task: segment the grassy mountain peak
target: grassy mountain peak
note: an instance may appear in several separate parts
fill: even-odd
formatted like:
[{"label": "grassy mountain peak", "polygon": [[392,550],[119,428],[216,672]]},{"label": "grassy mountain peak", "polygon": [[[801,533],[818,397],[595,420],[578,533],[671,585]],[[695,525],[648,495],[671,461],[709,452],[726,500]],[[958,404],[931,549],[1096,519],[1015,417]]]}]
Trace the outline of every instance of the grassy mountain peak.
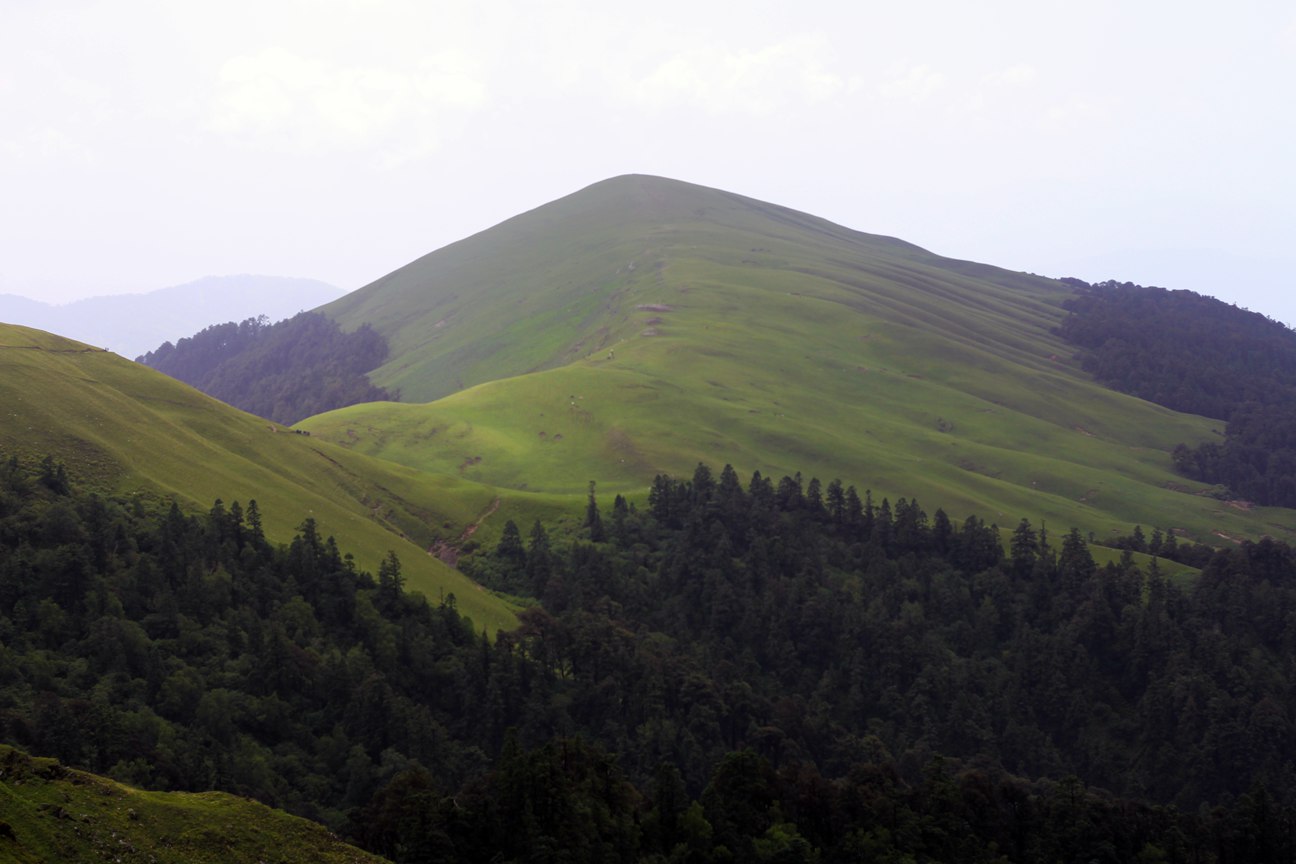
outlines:
[{"label": "grassy mountain peak", "polygon": [[389,338],[393,359],[373,374],[376,384],[401,390],[404,401],[427,401],[485,381],[561,365],[607,343],[611,332],[640,292],[633,289],[664,267],[671,248],[695,242],[700,232],[741,235],[758,246],[789,232],[798,239],[815,236],[825,243],[846,242],[899,250],[917,248],[889,238],[871,237],[795,211],[729,193],[658,177],[630,175],[605,180],[432,253],[321,309],[349,329],[366,322]]},{"label": "grassy mountain peak", "polygon": [[936,255],[906,242],[852,230],[803,213],[734,194],[656,177],[633,175],[605,180],[421,258],[322,310],[349,329],[368,323],[389,339],[390,359],[370,377],[414,404],[356,406],[305,420],[301,427],[355,451],[503,487],[579,495],[591,478],[613,490],[642,491],[657,472],[684,476],[700,461],[777,475],[799,471],[872,489],[876,496],[918,495],[927,506],[1013,522],[1022,516],[1095,532],[1097,539],[1128,533],[1134,523],[1161,525],[1200,540],[1267,534],[1290,536],[1295,521],[1288,512],[1230,506],[1174,473],[1169,454],[1177,443],[1210,441],[1218,424],[1103,389],[1072,360],[1073,349],[1056,334],[1071,287],[1054,280]]}]

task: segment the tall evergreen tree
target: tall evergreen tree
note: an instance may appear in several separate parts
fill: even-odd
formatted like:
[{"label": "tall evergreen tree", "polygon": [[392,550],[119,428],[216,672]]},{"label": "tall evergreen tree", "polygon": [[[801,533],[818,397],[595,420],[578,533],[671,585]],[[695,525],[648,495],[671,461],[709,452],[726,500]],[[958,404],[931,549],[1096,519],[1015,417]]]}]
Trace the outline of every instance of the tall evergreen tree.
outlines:
[{"label": "tall evergreen tree", "polygon": [[591,542],[603,542],[605,538],[601,515],[598,506],[595,493],[596,481],[589,481],[588,498],[584,523],[584,527],[588,529]]}]

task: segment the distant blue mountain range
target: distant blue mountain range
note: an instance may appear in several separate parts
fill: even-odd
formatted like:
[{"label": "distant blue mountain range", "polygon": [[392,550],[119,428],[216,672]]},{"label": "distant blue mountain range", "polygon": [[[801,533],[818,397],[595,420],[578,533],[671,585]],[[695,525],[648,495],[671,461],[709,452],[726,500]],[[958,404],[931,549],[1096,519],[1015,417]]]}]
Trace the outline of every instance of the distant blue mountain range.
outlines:
[{"label": "distant blue mountain range", "polygon": [[61,305],[53,305],[12,294],[0,294],[0,321],[38,328],[90,344],[133,359],[164,344],[196,333],[209,325],[262,316],[275,322],[336,299],[346,293],[340,288],[317,280],[259,275],[236,275],[203,278],[189,283],[145,293],[93,297]]}]

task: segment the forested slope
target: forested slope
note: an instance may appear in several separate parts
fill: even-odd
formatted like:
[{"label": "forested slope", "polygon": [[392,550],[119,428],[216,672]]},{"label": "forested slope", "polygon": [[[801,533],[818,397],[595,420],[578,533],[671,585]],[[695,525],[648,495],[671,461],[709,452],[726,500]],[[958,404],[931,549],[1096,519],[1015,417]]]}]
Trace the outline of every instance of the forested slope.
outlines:
[{"label": "forested slope", "polygon": [[203,519],[82,494],[55,462],[3,464],[0,489],[0,736],[34,751],[149,786],[231,790],[323,820],[395,860],[510,861],[561,850],[572,861],[962,860],[1259,860],[1255,854],[1290,855],[1296,749],[1289,658],[1296,645],[1296,555],[1270,540],[1216,554],[1189,590],[1131,562],[1097,567],[1078,532],[1050,535],[1022,520],[1006,535],[975,516],[957,524],[911,500],[879,501],[840,484],[697,471],[687,483],[660,478],[645,509],[590,499],[584,526],[573,541],[535,525],[478,554],[473,571],[488,581],[531,590],[544,602],[492,645],[463,624],[450,597],[437,605],[405,592],[395,557],[368,576],[307,520],[291,545],[274,548],[258,532],[258,507],[217,504]]},{"label": "forested slope", "polygon": [[1280,322],[1200,294],[1110,281],[1094,285],[1071,279],[1078,295],[1065,304],[1069,312],[1058,333],[1081,349],[1081,365],[1106,385],[1171,408],[1227,421],[1222,441],[1186,442],[1174,449],[1175,468],[1192,479],[1227,487],[1225,493],[1266,505],[1296,508],[1296,333]]},{"label": "forested slope", "polygon": [[346,334],[332,321],[319,313],[303,313],[273,324],[264,318],[212,325],[193,336],[166,343],[141,357],[139,361],[199,389],[235,407],[289,425],[308,416],[352,404],[393,398],[387,391],[370,383],[365,374],[383,363],[388,353],[386,340],[366,325]]}]

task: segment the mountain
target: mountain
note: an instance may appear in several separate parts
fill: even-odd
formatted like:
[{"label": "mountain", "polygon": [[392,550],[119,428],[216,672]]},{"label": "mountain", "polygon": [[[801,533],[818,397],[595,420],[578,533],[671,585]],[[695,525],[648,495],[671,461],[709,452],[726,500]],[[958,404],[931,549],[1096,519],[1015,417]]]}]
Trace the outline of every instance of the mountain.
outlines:
[{"label": "mountain", "polygon": [[369,383],[366,373],[382,363],[388,353],[385,341],[366,325],[345,334],[336,322],[317,312],[304,312],[271,325],[261,318],[212,325],[192,337],[181,338],[176,345],[168,343],[136,360],[189,384],[233,406],[279,423],[290,424],[311,415],[361,402],[392,399],[392,394]]},{"label": "mountain", "polygon": [[1174,472],[1169,453],[1180,443],[1197,444],[1218,438],[1220,422],[1174,411],[1104,388],[1085,373],[1057,331],[1073,288],[1055,280],[939,256],[901,240],[854,231],[813,216],[743,196],[657,177],[623,176],[599,183],[425,256],[320,310],[349,330],[367,324],[387,338],[391,354],[369,377],[413,404],[363,404],[307,419],[298,427],[357,452],[502,487],[580,496],[591,479],[602,489],[641,495],[658,472],[686,477],[699,461],[777,476],[798,472],[872,489],[875,497],[911,495],[954,514],[1009,520],[1025,516],[1063,529],[1076,525],[1102,541],[1151,523],[1200,541],[1267,534],[1291,539],[1296,520],[1291,511],[1230,504]]},{"label": "mountain", "polygon": [[343,843],[320,825],[236,796],[218,792],[172,793],[139,790],[103,777],[67,768],[53,759],[33,757],[0,743],[0,761],[4,778],[3,819],[0,823],[0,860],[22,864],[41,862],[99,860],[237,864],[267,861],[359,863],[384,860]]},{"label": "mountain", "polygon": [[[351,334],[368,324],[392,344],[374,379],[433,402],[356,405],[285,427],[241,413],[109,352],[22,327],[0,327],[0,739],[134,783],[237,791],[317,819],[394,861],[499,861],[564,856],[577,861],[940,860],[1291,860],[1296,778],[1290,658],[1296,642],[1296,548],[1268,539],[1220,551],[1181,540],[1292,533],[1292,512],[1219,500],[1170,471],[1170,446],[1211,441],[1218,423],[1098,386],[1060,337],[1072,286],[934,254],[740,196],[648,177],[609,180],[418,261],[329,312]],[[153,840],[119,825],[162,826],[167,846],[230,858],[256,849],[245,829],[295,845],[288,827],[226,798],[184,798],[201,827],[140,806],[121,812],[115,786],[80,776],[84,790],[38,788],[62,769],[0,751],[0,858],[20,842],[33,860],[87,858],[106,832],[126,860]],[[523,611],[461,579],[423,551],[448,545],[466,553],[464,571],[533,599]],[[1088,544],[1086,534],[1165,556],[1158,561]],[[1166,560],[1200,568],[1181,580]],[[236,814],[228,829],[205,806]]]},{"label": "mountain", "polygon": [[[0,294],[0,320],[16,322],[44,322],[44,318],[56,307],[21,296],[12,294]],[[37,326],[34,323],[28,326]]]},{"label": "mountain", "polygon": [[244,320],[264,315],[274,322],[337,298],[343,290],[326,283],[309,279],[253,275],[236,275],[207,278],[146,293],[93,297],[62,305],[46,304],[13,295],[0,295],[0,321],[51,331],[93,345],[106,347],[124,357],[133,358],[215,323]]},{"label": "mountain", "polygon": [[491,633],[514,624],[513,609],[428,553],[429,547],[457,537],[493,506],[497,491],[455,478],[433,476],[402,466],[382,462],[233,409],[175,380],[103,350],[28,328],[0,324],[0,453],[36,462],[48,454],[64,462],[74,479],[106,493],[174,498],[185,508],[207,510],[218,497],[225,502],[257,500],[269,538],[286,543],[306,517],[315,518],[321,536],[335,535],[361,567],[375,573],[389,550],[395,550],[403,565],[408,585],[434,599],[454,592],[461,611]]}]

